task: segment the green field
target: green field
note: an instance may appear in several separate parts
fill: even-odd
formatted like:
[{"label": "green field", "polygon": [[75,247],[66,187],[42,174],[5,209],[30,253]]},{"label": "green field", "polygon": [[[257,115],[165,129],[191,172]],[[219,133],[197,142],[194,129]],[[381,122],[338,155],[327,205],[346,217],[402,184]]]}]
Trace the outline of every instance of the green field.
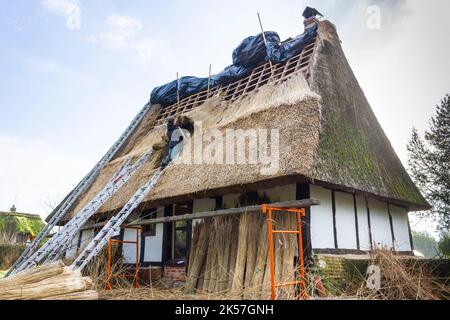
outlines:
[{"label": "green field", "polygon": [[3,278],[7,271],[8,270],[0,270],[0,279]]}]

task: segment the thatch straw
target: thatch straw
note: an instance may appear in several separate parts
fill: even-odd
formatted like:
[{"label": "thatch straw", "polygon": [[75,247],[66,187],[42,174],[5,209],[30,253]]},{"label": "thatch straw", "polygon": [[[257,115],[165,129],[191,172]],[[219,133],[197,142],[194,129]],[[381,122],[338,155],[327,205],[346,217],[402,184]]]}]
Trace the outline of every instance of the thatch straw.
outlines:
[{"label": "thatch straw", "polygon": [[218,274],[216,287],[214,292],[219,292],[228,289],[229,265],[231,245],[230,241],[231,239],[230,235],[232,227],[231,217],[226,217],[222,219],[215,219],[214,224],[215,229],[218,230],[216,240],[218,245],[221,249],[217,251],[218,257],[217,263],[218,265]]},{"label": "thatch straw", "polygon": [[[280,129],[281,172],[272,176],[262,176],[260,170],[262,164],[233,166],[227,165],[189,165],[177,164],[168,169],[154,190],[147,196],[146,201],[193,193],[202,190],[254,182],[258,180],[271,178],[294,173],[309,175],[311,166],[313,162],[313,150],[318,138],[319,110],[318,97],[310,91],[303,75],[298,75],[279,85],[268,85],[242,99],[232,102],[219,98],[208,101],[202,106],[192,111],[187,115],[194,121],[203,121],[203,132],[194,132],[194,136],[202,134],[211,129],[218,129],[224,133],[228,129]],[[92,186],[72,210],[71,214],[81,209],[108,181],[126,157],[130,156],[136,159],[158,142],[165,133],[165,128],[160,126],[148,131],[138,129],[139,133],[134,135],[116,158],[104,168]],[[126,203],[140,185],[146,182],[159,162],[152,159],[149,165],[144,165],[138,173],[110,200],[98,211],[105,212],[119,209]],[[173,188],[175,180],[178,188]],[[301,145],[292,142],[302,141]]]},{"label": "thatch straw", "polygon": [[240,215],[239,233],[238,240],[238,248],[235,268],[234,271],[233,280],[231,289],[233,293],[237,294],[242,292],[244,283],[245,275],[245,266],[248,249],[248,233],[250,225],[249,225],[251,220],[248,213],[244,213]]},{"label": "thatch straw", "polygon": [[10,287],[0,291],[0,299],[5,300],[30,300],[39,299],[47,297],[67,294],[92,289],[92,280],[88,277],[84,277],[80,278],[79,275],[61,275],[46,279],[39,282],[14,287]]},{"label": "thatch straw", "polygon": [[397,256],[391,250],[384,250],[376,249],[372,256],[372,263],[380,269],[381,279],[381,285],[379,289],[369,289],[365,282],[355,289],[351,284],[343,294],[347,296],[355,296],[361,299],[392,300],[438,300],[442,299],[446,300],[450,298],[450,289],[441,282],[434,278],[430,271],[426,267],[424,261],[417,259],[407,259]]},{"label": "thatch straw", "polygon": [[39,282],[46,279],[62,274],[64,271],[64,264],[60,261],[58,261],[53,263],[25,270],[7,278],[0,279],[0,290],[11,287],[16,287],[33,283]]},{"label": "thatch straw", "polygon": [[93,290],[87,290],[79,292],[78,292],[61,295],[56,296],[52,296],[40,299],[41,300],[97,300],[99,299],[99,295],[97,291]]},{"label": "thatch straw", "polygon": [[198,223],[194,228],[194,235],[191,248],[191,253],[189,262],[187,283],[186,286],[186,290],[191,293],[197,286],[198,279],[201,275],[202,267],[205,263],[210,234],[208,229],[204,223]]}]

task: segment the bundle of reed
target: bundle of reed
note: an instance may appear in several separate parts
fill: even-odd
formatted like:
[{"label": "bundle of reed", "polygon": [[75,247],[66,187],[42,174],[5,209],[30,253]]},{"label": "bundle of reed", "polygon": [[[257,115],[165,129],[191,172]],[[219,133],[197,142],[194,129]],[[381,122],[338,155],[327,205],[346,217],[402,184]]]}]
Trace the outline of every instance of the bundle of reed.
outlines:
[{"label": "bundle of reed", "polygon": [[0,280],[0,300],[34,300],[47,298],[51,298],[56,300],[77,299],[98,299],[98,295],[93,294],[93,292],[84,292],[91,291],[92,285],[92,280],[88,277],[83,277],[79,271],[72,271],[65,267],[61,261],[53,263],[45,265],[27,270],[21,272],[13,276]]},{"label": "bundle of reed", "polygon": [[83,291],[71,293],[70,293],[57,296],[52,296],[44,298],[38,299],[41,300],[97,300],[99,299],[99,295],[97,291],[93,290],[87,290]]},{"label": "bundle of reed", "polygon": [[58,261],[53,263],[44,265],[40,267],[36,268],[27,269],[19,273],[6,278],[0,279],[0,288],[15,287],[27,284],[34,283],[44,280],[48,278],[62,274],[64,270],[64,264],[60,261]]},{"label": "bundle of reed", "polygon": [[[266,218],[259,212],[247,212],[239,216],[217,217],[203,221],[195,226],[188,271],[188,280],[185,288],[187,293],[197,292],[197,294],[204,295],[218,294],[247,299],[270,299],[270,272],[268,231]],[[295,279],[294,258],[296,235],[278,235],[274,241],[275,249],[275,266],[277,283],[284,282],[290,282]],[[296,221],[294,216],[284,214],[280,214],[272,220],[278,230],[296,229]],[[284,291],[281,296],[288,299],[295,295],[294,286],[280,291]]]},{"label": "bundle of reed", "polygon": [[396,256],[392,251],[388,250],[377,249],[373,251],[372,260],[372,264],[380,269],[380,286],[377,288],[369,289],[366,282],[362,283],[355,293],[348,290],[345,295],[364,299],[389,300],[447,300],[450,296],[450,290],[444,285],[437,280],[427,268],[425,264],[422,260],[414,259],[405,259],[404,257]]},{"label": "bundle of reed", "polygon": [[194,234],[192,244],[192,250],[189,261],[188,274],[186,286],[186,290],[191,293],[196,287],[197,289],[197,284],[201,275],[202,267],[205,263],[207,250],[209,239],[210,234],[208,229],[204,223],[198,223],[194,228]]}]

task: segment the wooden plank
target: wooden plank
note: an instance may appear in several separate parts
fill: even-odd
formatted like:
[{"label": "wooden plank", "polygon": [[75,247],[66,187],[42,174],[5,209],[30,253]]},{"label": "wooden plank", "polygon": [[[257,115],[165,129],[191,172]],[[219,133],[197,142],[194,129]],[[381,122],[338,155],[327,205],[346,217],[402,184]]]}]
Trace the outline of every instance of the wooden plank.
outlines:
[{"label": "wooden plank", "polygon": [[[201,212],[199,213],[188,214],[177,216],[162,217],[158,218],[145,220],[127,225],[125,226],[140,226],[152,224],[163,223],[168,223],[176,221],[185,221],[190,220],[208,218],[206,217],[224,216],[236,214],[240,214],[246,212],[257,212],[262,210],[262,205],[254,205],[251,206],[212,211]],[[273,207],[284,208],[304,208],[316,205],[320,205],[320,201],[316,199],[311,198],[311,199],[296,200],[281,202],[273,203],[269,205]],[[84,230],[103,226],[106,222],[83,226],[80,230]]]}]

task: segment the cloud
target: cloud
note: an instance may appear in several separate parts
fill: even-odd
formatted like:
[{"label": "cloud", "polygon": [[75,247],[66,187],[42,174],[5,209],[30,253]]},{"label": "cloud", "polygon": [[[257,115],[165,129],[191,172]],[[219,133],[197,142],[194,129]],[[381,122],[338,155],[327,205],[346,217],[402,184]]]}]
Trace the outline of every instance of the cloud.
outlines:
[{"label": "cloud", "polygon": [[67,28],[70,30],[79,30],[81,27],[81,11],[80,4],[78,0],[42,0],[42,4],[51,12],[65,19]]},{"label": "cloud", "polygon": [[107,18],[104,24],[104,30],[96,35],[88,36],[87,42],[94,44],[98,44],[107,49],[114,51],[122,51],[128,53],[130,53],[134,60],[140,63],[145,64],[151,61],[155,45],[158,45],[158,41],[150,38],[142,38],[141,33],[144,28],[141,20],[130,16],[113,14]]}]

